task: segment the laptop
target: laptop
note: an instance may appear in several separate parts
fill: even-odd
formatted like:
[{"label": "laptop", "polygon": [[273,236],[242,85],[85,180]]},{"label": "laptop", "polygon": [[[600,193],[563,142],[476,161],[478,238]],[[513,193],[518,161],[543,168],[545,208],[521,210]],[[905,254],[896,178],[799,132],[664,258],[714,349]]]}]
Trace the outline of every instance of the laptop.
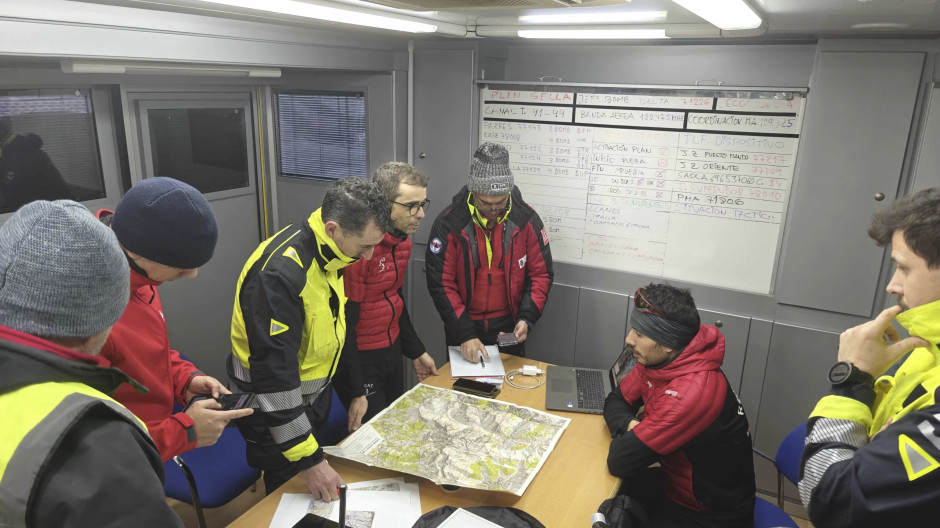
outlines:
[{"label": "laptop", "polygon": [[619,387],[620,383],[636,364],[636,360],[631,351],[625,348],[609,370],[554,366],[548,366],[546,376],[546,409],[597,414],[602,414],[606,397],[614,387]]}]

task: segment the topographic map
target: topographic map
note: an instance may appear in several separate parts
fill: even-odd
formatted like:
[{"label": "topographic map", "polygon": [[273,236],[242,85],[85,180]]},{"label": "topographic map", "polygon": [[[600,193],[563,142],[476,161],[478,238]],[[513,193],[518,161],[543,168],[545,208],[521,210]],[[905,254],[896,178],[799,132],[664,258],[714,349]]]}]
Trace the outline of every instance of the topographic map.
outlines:
[{"label": "topographic map", "polygon": [[418,384],[354,433],[341,446],[323,447],[327,453],[366,464],[424,477],[438,484],[507,492],[521,496],[554,447],[570,420],[530,408],[424,385]]}]

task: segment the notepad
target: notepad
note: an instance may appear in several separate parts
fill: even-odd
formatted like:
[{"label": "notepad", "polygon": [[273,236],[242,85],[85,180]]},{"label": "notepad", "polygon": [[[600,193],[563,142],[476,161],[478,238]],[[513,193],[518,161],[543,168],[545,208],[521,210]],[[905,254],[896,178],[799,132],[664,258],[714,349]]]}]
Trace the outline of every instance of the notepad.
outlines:
[{"label": "notepad", "polygon": [[439,525],[439,528],[491,528],[489,527],[499,528],[499,525],[491,522],[467,510],[458,508]]},{"label": "notepad", "polygon": [[489,359],[485,359],[482,367],[480,362],[472,363],[464,359],[460,352],[460,346],[450,346],[448,350],[452,378],[502,378],[505,374],[504,367],[497,346],[485,346]]}]

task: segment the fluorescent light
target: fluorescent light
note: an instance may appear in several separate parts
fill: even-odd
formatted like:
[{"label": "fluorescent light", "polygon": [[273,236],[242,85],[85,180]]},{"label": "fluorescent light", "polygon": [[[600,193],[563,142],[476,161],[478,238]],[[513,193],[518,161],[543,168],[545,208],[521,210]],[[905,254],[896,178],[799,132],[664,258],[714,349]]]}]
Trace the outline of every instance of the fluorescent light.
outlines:
[{"label": "fluorescent light", "polygon": [[517,17],[520,23],[543,24],[562,24],[625,23],[638,23],[665,20],[667,16],[667,11],[625,11],[615,12],[607,11],[590,13],[525,15]]},{"label": "fluorescent light", "polygon": [[672,0],[677,4],[723,30],[753,29],[759,27],[762,23],[762,19],[743,0]]},{"label": "fluorescent light", "polygon": [[665,33],[665,29],[592,29],[582,30],[554,29],[552,30],[519,30],[517,33],[518,37],[524,38],[545,39],[608,39],[612,40],[619,39],[663,39],[668,38]]},{"label": "fluorescent light", "polygon": [[67,59],[61,61],[60,66],[63,73],[108,74],[159,74],[163,75],[236,76],[254,78],[279,78],[281,74],[281,69],[264,67],[176,63],[159,63],[81,60],[71,60]]},{"label": "fluorescent light", "polygon": [[224,5],[246,9],[270,12],[281,14],[348,24],[415,33],[431,33],[437,31],[436,25],[419,22],[396,17],[375,15],[353,10],[336,8],[312,4],[295,0],[266,0],[262,2],[255,0],[197,0],[204,3]]}]

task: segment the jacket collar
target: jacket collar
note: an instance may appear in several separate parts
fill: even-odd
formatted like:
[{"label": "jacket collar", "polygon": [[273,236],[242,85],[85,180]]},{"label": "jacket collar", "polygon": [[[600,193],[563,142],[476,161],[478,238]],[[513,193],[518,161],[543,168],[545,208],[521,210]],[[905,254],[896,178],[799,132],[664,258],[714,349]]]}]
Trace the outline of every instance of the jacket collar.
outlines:
[{"label": "jacket collar", "polygon": [[725,339],[716,327],[709,325],[701,325],[698,333],[676,358],[661,368],[655,369],[644,368],[643,374],[649,378],[661,380],[670,380],[685,374],[702,371],[719,370],[722,364],[725,350]]},{"label": "jacket collar", "polygon": [[322,217],[322,209],[318,209],[310,215],[307,222],[315,237],[317,243],[316,254],[316,259],[321,268],[326,271],[337,271],[359,260],[358,258],[352,258],[343,254],[335,243],[325,232],[325,227]]},{"label": "jacket collar", "polygon": [[931,352],[935,354],[940,354],[937,347],[940,345],[940,299],[936,301],[904,311],[895,318],[912,336],[920,337],[932,344]]},{"label": "jacket collar", "polygon": [[0,325],[0,391],[4,392],[37,383],[50,382],[77,382],[85,384],[104,393],[111,394],[123,383],[129,383],[142,393],[148,390],[119,369],[108,367],[107,360],[99,356],[92,356],[69,349],[35,336]]},{"label": "jacket collar", "polygon": [[162,282],[153,280],[145,276],[132,267],[130,268],[130,283],[132,291],[144,286],[150,286],[155,287],[160,286]]}]

